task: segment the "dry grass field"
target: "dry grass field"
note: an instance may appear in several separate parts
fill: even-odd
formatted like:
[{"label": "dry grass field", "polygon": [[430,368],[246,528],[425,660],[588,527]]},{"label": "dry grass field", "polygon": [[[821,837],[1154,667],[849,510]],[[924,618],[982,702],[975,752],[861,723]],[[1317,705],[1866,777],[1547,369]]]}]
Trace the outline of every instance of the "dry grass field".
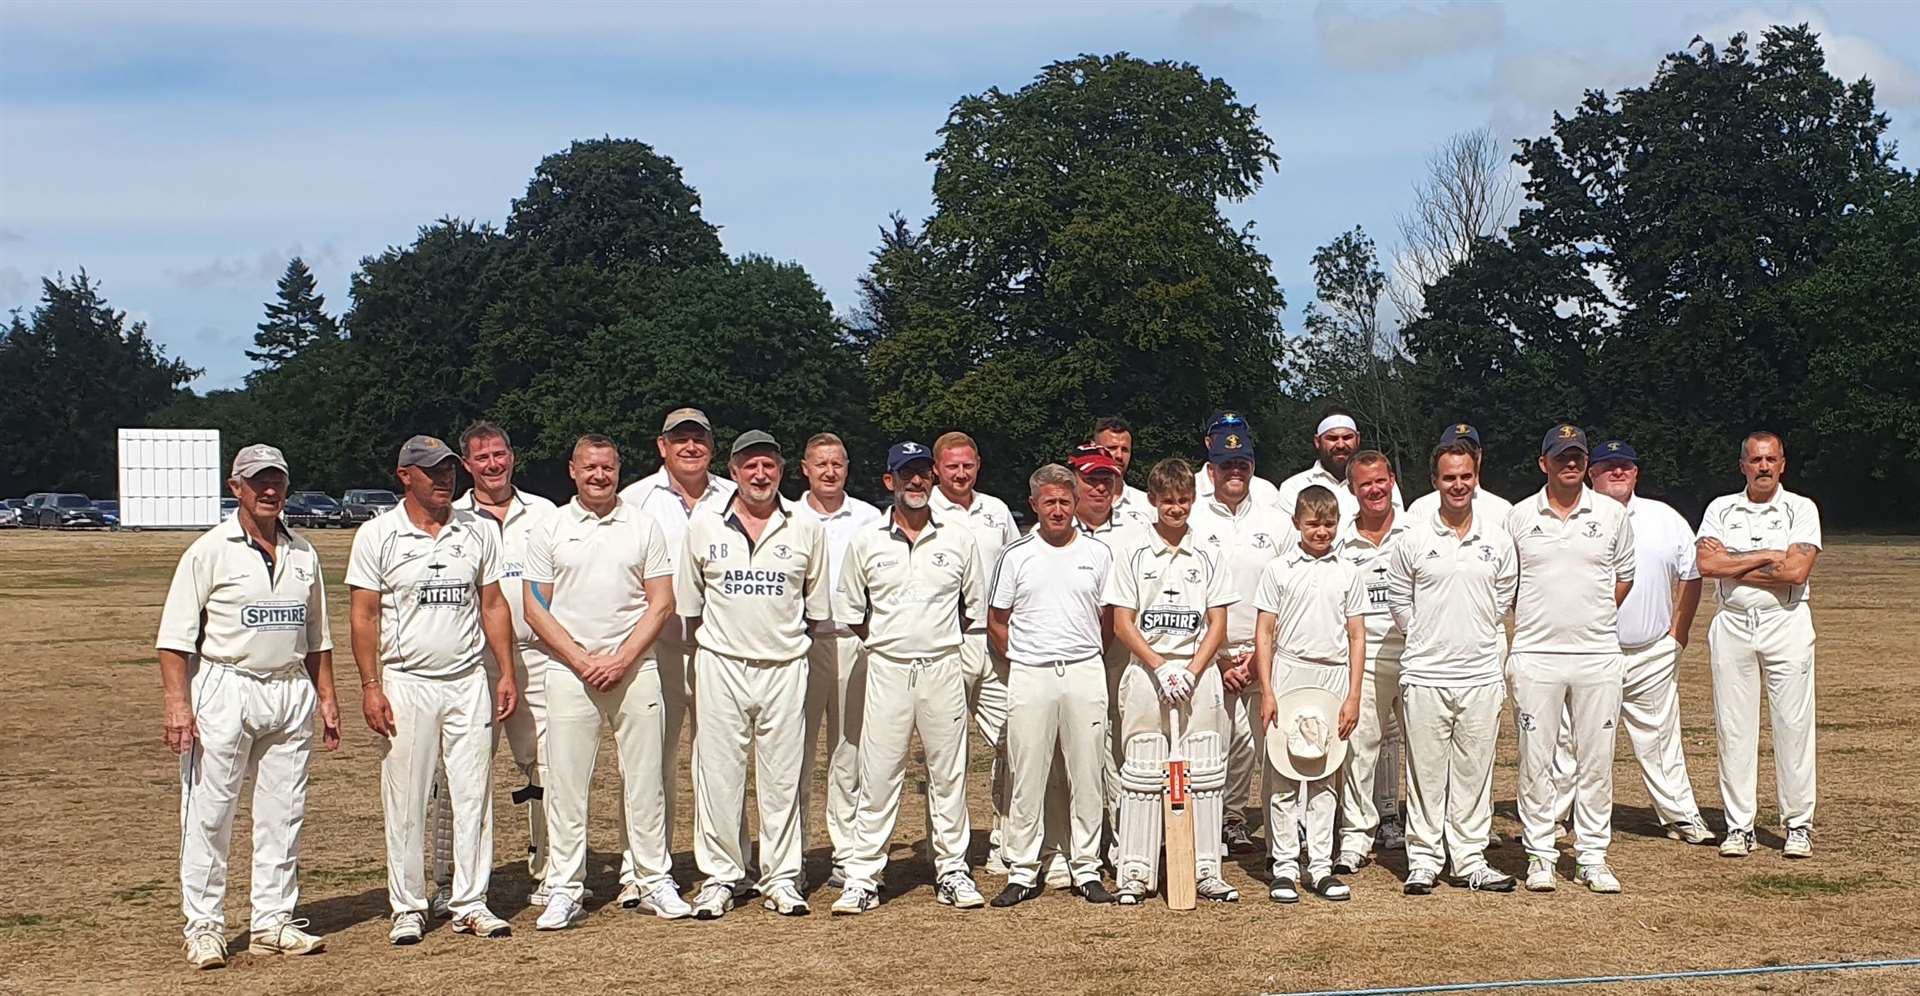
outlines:
[{"label": "dry grass field", "polygon": [[[1905,540],[1836,540],[1817,571],[1821,799],[1814,860],[1782,860],[1763,739],[1761,851],[1741,862],[1661,838],[1623,736],[1618,748],[1615,864],[1626,894],[1481,895],[1444,887],[1424,900],[1399,895],[1400,855],[1355,876],[1351,903],[1268,904],[1252,858],[1228,872],[1247,896],[1240,904],[1175,915],[1161,906],[1092,908],[1061,892],[1010,911],[954,911],[935,904],[921,854],[904,839],[896,849],[891,901],[857,920],[826,916],[833,890],[816,890],[814,917],[788,920],[748,905],[716,923],[664,922],[602,905],[615,893],[612,854],[593,853],[591,916],[579,930],[537,934],[524,899],[524,818],[506,799],[518,777],[501,751],[493,907],[516,927],[513,938],[489,941],[454,935],[439,921],[420,947],[395,949],[385,943],[384,865],[374,737],[362,724],[346,639],[344,575],[349,533],[315,532],[330,578],[345,745],[315,759],[302,859],[303,915],[329,940],[326,954],[297,960],[245,952],[248,843],[243,810],[227,909],[236,955],[224,972],[194,973],[179,956],[177,763],[160,742],[159,690],[151,644],[166,583],[189,534],[57,535],[17,530],[0,534],[0,944],[0,992],[569,993],[613,991],[787,993],[1255,993],[1920,956],[1920,855],[1912,837],[1920,785],[1920,676],[1912,650],[1920,641],[1920,546]],[[1879,970],[1599,987],[1593,993],[1920,993],[1920,971]],[[1705,644],[1706,608],[1682,667],[1684,724],[1692,776],[1711,823],[1720,826]],[[1506,735],[1496,787],[1501,832],[1514,833],[1511,733]],[[593,824],[595,845],[611,845],[610,763],[602,763]],[[809,877],[824,879],[828,853],[818,822],[808,853]],[[676,872],[683,885],[695,880],[685,826],[677,833]],[[1512,845],[1492,852],[1496,865],[1517,873],[1524,858]],[[921,814],[909,809],[901,833],[918,845]]]}]

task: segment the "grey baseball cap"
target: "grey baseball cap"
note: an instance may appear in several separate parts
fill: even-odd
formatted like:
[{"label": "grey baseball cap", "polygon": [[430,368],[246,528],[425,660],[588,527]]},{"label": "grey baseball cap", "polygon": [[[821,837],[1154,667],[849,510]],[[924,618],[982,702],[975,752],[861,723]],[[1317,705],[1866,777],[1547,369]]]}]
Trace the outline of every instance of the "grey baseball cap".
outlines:
[{"label": "grey baseball cap", "polygon": [[267,469],[277,469],[285,473],[291,473],[281,451],[277,448],[266,444],[252,444],[241,448],[236,454],[232,466],[231,477],[250,478]]},{"label": "grey baseball cap", "polygon": [[398,459],[398,466],[402,468],[411,467],[433,467],[448,459],[454,459],[457,455],[441,440],[435,437],[424,435],[417,435],[410,438],[400,449]]},{"label": "grey baseball cap", "polygon": [[730,456],[737,456],[749,449],[757,447],[764,447],[771,448],[777,455],[782,452],[779,443],[772,435],[762,430],[755,429],[744,432],[733,441],[730,450]]},{"label": "grey baseball cap", "polygon": [[660,432],[663,436],[681,425],[690,422],[711,433],[712,429],[710,421],[702,410],[691,407],[682,407],[670,411],[664,418]]}]

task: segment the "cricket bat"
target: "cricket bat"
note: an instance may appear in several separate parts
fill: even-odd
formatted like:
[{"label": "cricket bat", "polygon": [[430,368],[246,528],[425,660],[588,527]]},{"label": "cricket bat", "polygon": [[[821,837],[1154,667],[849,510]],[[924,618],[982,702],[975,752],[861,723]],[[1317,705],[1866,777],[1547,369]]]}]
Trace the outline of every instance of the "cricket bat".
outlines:
[{"label": "cricket bat", "polygon": [[1193,910],[1196,906],[1196,882],[1197,874],[1194,814],[1190,804],[1188,774],[1178,707],[1170,706],[1168,711],[1170,742],[1167,764],[1167,790],[1163,798],[1165,854],[1166,899],[1168,908],[1175,910]]}]

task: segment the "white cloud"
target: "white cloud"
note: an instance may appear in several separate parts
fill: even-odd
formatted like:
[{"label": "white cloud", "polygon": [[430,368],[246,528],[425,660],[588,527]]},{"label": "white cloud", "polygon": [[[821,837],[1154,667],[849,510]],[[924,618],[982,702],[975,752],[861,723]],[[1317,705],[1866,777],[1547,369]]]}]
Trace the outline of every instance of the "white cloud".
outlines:
[{"label": "white cloud", "polygon": [[1863,35],[1837,31],[1823,11],[1810,7],[1797,5],[1782,11],[1751,7],[1710,21],[1701,28],[1701,36],[1716,45],[1723,45],[1733,34],[1743,32],[1749,36],[1749,46],[1756,48],[1765,30],[1774,25],[1807,25],[1817,34],[1826,57],[1828,71],[1849,84],[1865,76],[1875,82],[1876,104],[1882,107],[1920,107],[1920,74],[1911,63],[1892,53],[1873,39]]},{"label": "white cloud", "polygon": [[1611,92],[1650,81],[1659,63],[1658,55],[1582,52],[1529,49],[1502,52],[1485,82],[1473,91],[1473,95],[1492,104],[1491,123],[1497,133],[1519,137],[1535,137],[1549,133],[1555,111],[1571,118],[1588,88]]},{"label": "white cloud", "polygon": [[1485,3],[1442,3],[1388,7],[1356,4],[1350,0],[1321,0],[1314,10],[1314,26],[1322,55],[1330,63],[1347,69],[1389,71],[1410,67],[1430,58],[1498,46],[1504,33],[1505,11],[1500,5]]},{"label": "white cloud", "polygon": [[1196,3],[1179,14],[1176,27],[1184,35],[1207,41],[1246,41],[1251,36],[1265,33],[1270,23],[1256,11],[1234,3]]},{"label": "white cloud", "polygon": [[284,251],[271,249],[261,252],[250,262],[241,258],[217,258],[204,265],[185,270],[167,270],[166,275],[178,287],[193,290],[231,284],[240,285],[261,284],[269,287],[283,275],[290,260],[300,256],[310,269],[337,266],[343,262],[341,255],[331,244],[321,246],[317,252],[308,254],[298,244]]}]

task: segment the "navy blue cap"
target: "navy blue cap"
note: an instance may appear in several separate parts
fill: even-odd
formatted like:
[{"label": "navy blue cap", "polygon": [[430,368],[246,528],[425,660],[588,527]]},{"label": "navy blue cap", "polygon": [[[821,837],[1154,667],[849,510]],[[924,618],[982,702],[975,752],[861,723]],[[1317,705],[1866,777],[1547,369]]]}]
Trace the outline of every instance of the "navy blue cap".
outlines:
[{"label": "navy blue cap", "polygon": [[1223,427],[1235,426],[1250,430],[1250,425],[1244,415],[1235,410],[1230,409],[1214,410],[1208,419],[1205,428],[1205,435],[1211,435]]},{"label": "navy blue cap", "polygon": [[1560,424],[1549,431],[1543,439],[1542,448],[1542,455],[1550,458],[1555,457],[1569,449],[1577,448],[1585,452],[1590,452],[1586,435],[1580,427],[1572,424]]},{"label": "navy blue cap", "polygon": [[1255,460],[1255,451],[1251,434],[1242,426],[1228,426],[1212,436],[1208,449],[1207,458],[1210,463],[1218,464],[1236,460],[1245,460],[1251,462]]},{"label": "navy blue cap", "polygon": [[1627,442],[1620,440],[1612,440],[1602,444],[1590,454],[1591,462],[1596,464],[1606,461],[1623,461],[1637,465],[1638,461],[1637,451]]},{"label": "navy blue cap", "polygon": [[904,441],[895,444],[889,448],[886,463],[887,473],[897,473],[905,467],[915,462],[924,461],[931,464],[933,457],[932,451],[919,443],[911,441]]},{"label": "navy blue cap", "polygon": [[1441,434],[1439,438],[1439,445],[1446,445],[1463,441],[1469,443],[1476,449],[1482,448],[1481,438],[1477,430],[1472,426],[1462,421],[1448,426]]}]

